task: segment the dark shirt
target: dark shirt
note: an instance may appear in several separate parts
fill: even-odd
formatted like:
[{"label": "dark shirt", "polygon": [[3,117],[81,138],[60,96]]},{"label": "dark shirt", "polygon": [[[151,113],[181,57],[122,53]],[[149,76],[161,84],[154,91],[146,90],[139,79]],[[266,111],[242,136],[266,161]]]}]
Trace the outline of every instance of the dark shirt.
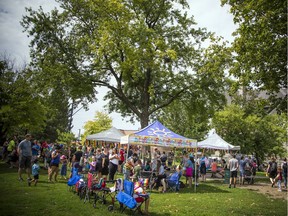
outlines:
[{"label": "dark shirt", "polygon": [[75,151],[74,157],[75,155],[75,160],[76,162],[80,162],[81,156],[82,158],[83,152],[81,151],[77,151],[76,153]]}]

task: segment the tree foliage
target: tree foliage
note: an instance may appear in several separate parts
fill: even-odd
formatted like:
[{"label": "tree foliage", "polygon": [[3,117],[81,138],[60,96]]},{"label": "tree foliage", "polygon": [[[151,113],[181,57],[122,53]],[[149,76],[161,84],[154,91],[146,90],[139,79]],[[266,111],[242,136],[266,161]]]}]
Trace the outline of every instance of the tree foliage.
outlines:
[{"label": "tree foliage", "polygon": [[96,111],[94,120],[92,121],[87,121],[84,126],[84,133],[82,136],[82,141],[86,140],[87,135],[95,134],[108,129],[112,127],[112,120],[107,113]]},{"label": "tree foliage", "polygon": [[238,27],[234,33],[235,39],[231,48],[233,64],[231,66],[230,72],[234,77],[239,78],[238,87],[258,89],[268,91],[271,95],[271,102],[273,102],[273,108],[276,108],[283,112],[287,112],[287,93],[284,98],[278,99],[274,96],[282,89],[287,89],[287,0],[280,1],[278,0],[261,0],[257,1],[249,0],[245,1],[241,0],[221,0],[222,4],[228,4],[230,7],[230,11],[234,16],[234,22]]},{"label": "tree foliage", "polygon": [[75,135],[73,133],[69,132],[61,132],[61,131],[57,129],[56,132],[57,130],[57,143],[63,144],[67,144],[65,145],[70,146],[73,140],[74,141],[75,139]]},{"label": "tree foliage", "polygon": [[41,131],[45,125],[46,115],[47,111],[45,107],[42,103],[43,101],[41,97],[37,94],[35,92],[31,85],[29,77],[29,71],[26,67],[17,71],[12,61],[3,57],[0,62],[0,94],[1,92],[0,101],[0,131],[2,140],[13,136],[18,134],[22,135],[28,132],[35,131]]},{"label": "tree foliage", "polygon": [[47,88],[53,87],[54,83],[60,81],[70,97],[74,99],[80,99],[84,104],[96,99],[96,87],[103,86],[109,89],[105,99],[109,100],[108,107],[109,111],[115,111],[120,113],[124,116],[130,116],[132,121],[135,117],[140,121],[142,128],[148,124],[149,116],[168,105],[193,85],[193,80],[199,78],[192,75],[199,69],[197,64],[201,61],[203,50],[201,44],[212,35],[204,29],[196,29],[193,17],[188,17],[184,9],[189,9],[186,0],[152,0],[124,0],[120,1],[110,0],[58,0],[61,10],[54,9],[50,13],[46,13],[40,8],[37,12],[27,8],[28,15],[23,17],[22,24],[29,36],[32,36],[31,47],[31,55],[34,67],[36,67],[43,80],[47,81]]},{"label": "tree foliage", "polygon": [[216,113],[213,119],[213,126],[216,130],[218,134],[222,136],[226,141],[234,145],[239,145],[241,148],[241,153],[246,154],[254,154],[259,159],[264,159],[264,156],[279,155],[283,155],[285,151],[283,144],[287,142],[286,137],[287,120],[287,116],[283,114],[279,115],[275,114],[271,115],[260,116],[254,113],[249,113],[245,112],[246,110],[237,105],[232,105],[227,107],[222,111]]}]

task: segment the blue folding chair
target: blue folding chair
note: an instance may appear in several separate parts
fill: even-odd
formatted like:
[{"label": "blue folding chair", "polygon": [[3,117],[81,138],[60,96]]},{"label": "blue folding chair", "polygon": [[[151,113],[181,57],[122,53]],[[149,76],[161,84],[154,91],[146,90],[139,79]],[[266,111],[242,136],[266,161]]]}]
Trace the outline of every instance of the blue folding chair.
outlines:
[{"label": "blue folding chair", "polygon": [[131,209],[134,213],[137,210],[141,211],[141,205],[149,198],[149,194],[137,194],[139,199],[133,197],[134,193],[134,183],[130,181],[126,180],[124,180],[123,189],[123,191],[121,191],[117,194],[116,199],[119,201],[120,205],[120,211],[123,212],[127,208]]},{"label": "blue folding chair", "polygon": [[169,192],[170,191],[179,191],[180,185],[180,179],[182,175],[182,172],[176,172],[174,173],[166,179],[167,184]]},{"label": "blue folding chair", "polygon": [[76,168],[72,168],[71,173],[72,171],[72,175],[71,177],[68,181],[67,183],[68,187],[68,190],[73,191],[74,188],[75,190],[75,186],[76,184],[83,176],[78,174],[78,169]]}]

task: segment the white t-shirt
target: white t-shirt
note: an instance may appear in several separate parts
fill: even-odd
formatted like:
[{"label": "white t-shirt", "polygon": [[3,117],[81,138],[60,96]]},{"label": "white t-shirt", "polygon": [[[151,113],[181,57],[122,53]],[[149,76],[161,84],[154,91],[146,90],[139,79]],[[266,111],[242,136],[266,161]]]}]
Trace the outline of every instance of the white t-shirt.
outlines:
[{"label": "white t-shirt", "polygon": [[110,154],[109,157],[110,163],[111,162],[116,165],[118,165],[118,159],[116,158],[110,159],[111,158],[116,155],[118,154],[112,154],[114,155]]},{"label": "white t-shirt", "polygon": [[230,171],[237,171],[238,167],[238,160],[235,158],[233,158],[229,160],[229,165]]}]

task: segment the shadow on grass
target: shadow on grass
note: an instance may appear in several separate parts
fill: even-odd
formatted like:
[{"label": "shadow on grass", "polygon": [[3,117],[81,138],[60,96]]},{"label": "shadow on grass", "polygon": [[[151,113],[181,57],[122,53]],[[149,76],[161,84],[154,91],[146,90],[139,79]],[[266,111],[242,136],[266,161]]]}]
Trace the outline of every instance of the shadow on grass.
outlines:
[{"label": "shadow on grass", "polygon": [[[205,183],[206,184],[199,184],[198,188],[197,186],[196,189],[196,193],[230,193],[229,191],[219,188],[219,186],[214,186],[213,184],[209,184]],[[193,184],[192,188],[180,188],[180,192],[168,191],[164,194],[176,194],[174,193],[182,194],[191,193],[195,193],[195,189]],[[153,191],[149,191],[149,193],[154,194],[159,194],[163,193],[155,190],[151,190]],[[227,184],[227,188],[228,190],[228,186]]]}]

